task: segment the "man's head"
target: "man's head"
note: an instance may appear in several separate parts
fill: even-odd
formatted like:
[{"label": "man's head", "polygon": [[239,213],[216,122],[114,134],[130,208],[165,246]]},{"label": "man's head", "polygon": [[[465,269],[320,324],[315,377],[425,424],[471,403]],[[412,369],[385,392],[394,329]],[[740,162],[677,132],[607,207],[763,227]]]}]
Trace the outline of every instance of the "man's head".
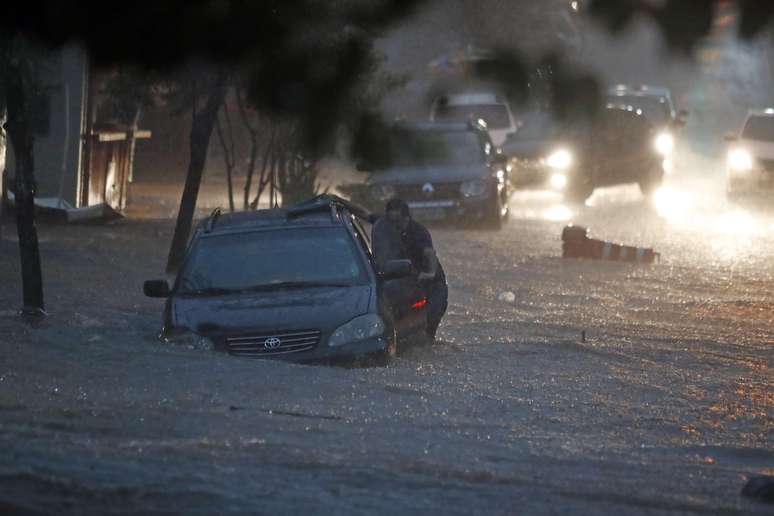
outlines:
[{"label": "man's head", "polygon": [[385,209],[386,218],[391,225],[400,231],[404,231],[408,226],[411,219],[409,207],[405,201],[397,198],[394,198],[387,202]]}]

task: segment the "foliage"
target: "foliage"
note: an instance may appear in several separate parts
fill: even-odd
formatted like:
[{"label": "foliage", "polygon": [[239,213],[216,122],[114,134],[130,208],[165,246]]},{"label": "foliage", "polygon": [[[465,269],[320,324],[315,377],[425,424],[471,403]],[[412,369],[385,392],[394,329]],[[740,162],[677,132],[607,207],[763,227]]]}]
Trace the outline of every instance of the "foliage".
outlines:
[{"label": "foliage", "polygon": [[22,33],[37,37],[43,44],[55,47],[75,40],[86,46],[96,66],[110,66],[127,63],[156,70],[167,70],[194,57],[224,64],[242,64],[248,66],[248,89],[253,103],[263,111],[297,117],[302,123],[302,134],[306,147],[314,147],[328,137],[330,126],[336,124],[357,77],[369,64],[369,40],[379,31],[410,13],[419,0],[187,0],[143,1],[124,3],[74,3],[55,0],[32,0],[9,4],[0,19],[0,27],[9,34]]}]

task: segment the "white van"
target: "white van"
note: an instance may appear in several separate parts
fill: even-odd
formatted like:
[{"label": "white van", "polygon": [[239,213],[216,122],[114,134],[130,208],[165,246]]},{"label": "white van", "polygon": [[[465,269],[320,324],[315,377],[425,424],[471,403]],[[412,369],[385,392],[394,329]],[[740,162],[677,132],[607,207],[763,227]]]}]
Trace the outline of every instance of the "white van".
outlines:
[{"label": "white van", "polygon": [[727,161],[727,197],[732,202],[763,200],[769,203],[774,194],[774,109],[749,111],[739,132],[725,135],[725,140],[731,143],[728,150]]},{"label": "white van", "polygon": [[495,146],[500,147],[504,144],[509,134],[516,132],[517,128],[513,114],[507,100],[497,95],[490,93],[467,93],[463,94],[450,94],[437,97],[433,103],[430,114],[430,121],[437,122],[466,122],[470,120],[483,120],[486,124],[491,140]]}]

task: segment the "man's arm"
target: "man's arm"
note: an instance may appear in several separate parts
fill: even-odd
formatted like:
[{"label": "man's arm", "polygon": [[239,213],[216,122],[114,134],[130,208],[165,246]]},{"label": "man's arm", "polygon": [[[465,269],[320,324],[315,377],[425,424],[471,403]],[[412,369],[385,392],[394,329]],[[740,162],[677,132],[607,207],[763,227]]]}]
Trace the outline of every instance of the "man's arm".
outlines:
[{"label": "man's arm", "polygon": [[372,228],[372,243],[372,253],[379,271],[383,270],[385,263],[390,260],[395,251],[390,248],[394,245],[390,240],[389,229],[383,219],[378,219]]},{"label": "man's arm", "polygon": [[416,245],[421,249],[423,260],[423,270],[419,273],[418,278],[420,281],[427,280],[431,280],[435,278],[438,272],[439,266],[437,257],[434,248],[432,238],[428,230],[420,224],[415,223],[416,239]]},{"label": "man's arm", "polygon": [[424,263],[427,270],[419,272],[418,278],[420,281],[433,279],[437,276],[438,270],[438,260],[435,251],[433,247],[425,247],[423,250]]}]

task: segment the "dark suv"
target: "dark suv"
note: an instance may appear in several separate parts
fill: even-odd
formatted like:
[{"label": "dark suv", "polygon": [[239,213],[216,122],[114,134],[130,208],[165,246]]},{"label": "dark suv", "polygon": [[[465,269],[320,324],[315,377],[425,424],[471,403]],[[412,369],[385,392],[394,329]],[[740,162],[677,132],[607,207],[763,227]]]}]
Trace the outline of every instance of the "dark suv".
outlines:
[{"label": "dark suv", "polygon": [[234,355],[261,358],[279,358],[306,361],[371,354],[385,360],[395,353],[397,346],[408,339],[424,335],[426,328],[426,299],[408,260],[389,261],[383,270],[377,270],[371,252],[368,213],[334,196],[322,196],[287,209],[281,208],[225,214],[215,213],[197,227],[189,245],[183,265],[171,289],[165,280],[147,281],[143,288],[149,297],[167,297],[162,335],[164,339],[225,350]]},{"label": "dark suv", "polygon": [[595,188],[631,183],[637,183],[644,195],[651,195],[663,182],[665,161],[653,142],[657,132],[653,125],[642,115],[633,110],[609,107],[600,111],[596,119],[590,121],[560,122],[554,120],[547,113],[535,112],[521,118],[522,126],[517,134],[510,138],[502,148],[509,157],[512,165],[512,184],[517,188],[549,188],[563,193],[568,201],[582,202],[592,195]]},{"label": "dark suv", "polygon": [[417,219],[429,221],[444,220],[477,220],[489,227],[499,228],[508,211],[508,176],[507,161],[493,145],[483,123],[446,123],[426,122],[422,123],[401,123],[394,126],[387,134],[381,150],[381,158],[371,163],[358,165],[359,170],[370,172],[365,189],[357,200],[375,209],[382,209],[387,200],[396,196],[406,201]]}]

